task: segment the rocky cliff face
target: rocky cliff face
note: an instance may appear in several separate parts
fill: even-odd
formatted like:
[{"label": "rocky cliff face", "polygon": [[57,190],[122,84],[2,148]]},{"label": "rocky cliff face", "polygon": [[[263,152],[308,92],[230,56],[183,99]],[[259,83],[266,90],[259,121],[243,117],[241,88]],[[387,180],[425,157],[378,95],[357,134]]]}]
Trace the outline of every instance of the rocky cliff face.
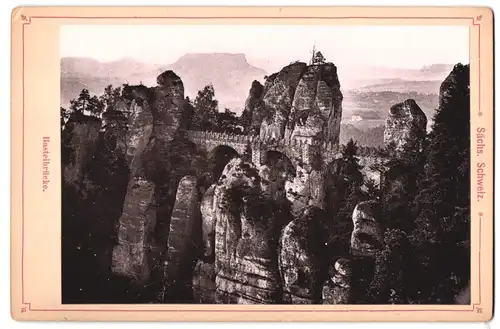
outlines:
[{"label": "rocky cliff face", "polygon": [[353,269],[350,259],[342,258],[335,262],[335,266],[331,269],[329,274],[330,278],[324,284],[322,294],[323,304],[350,304],[354,302],[352,293]]},{"label": "rocky cliff face", "polygon": [[297,87],[292,106],[291,117],[289,118],[287,127],[290,137],[297,136],[310,136],[318,138],[319,140],[331,142],[337,144],[339,140],[340,125],[342,110],[342,94],[340,90],[340,84],[338,79],[336,66],[330,63],[319,65],[313,65],[309,66],[301,78]]},{"label": "rocky cliff face", "polygon": [[427,123],[427,119],[424,113],[414,100],[409,99],[405,101],[394,105],[390,108],[389,115],[386,121],[384,135],[384,142],[387,144],[394,143],[397,151],[402,151],[405,145],[419,139],[423,138],[425,136]]},{"label": "rocky cliff face", "polygon": [[264,87],[263,98],[266,115],[263,119],[256,118],[261,121],[260,132],[260,137],[264,139],[289,139],[297,136],[306,137],[312,137],[317,140],[338,143],[339,138],[342,107],[342,95],[335,65],[331,63],[307,66],[305,63],[297,62],[284,67],[279,73],[269,76]]},{"label": "rocky cliff face", "polygon": [[149,279],[155,259],[150,247],[155,245],[153,233],[156,223],[156,213],[154,195],[154,191],[155,187],[153,183],[140,177],[134,177],[131,181],[126,195],[122,214],[119,220],[118,241],[118,245],[113,249],[112,265],[112,269],[115,274],[126,276],[138,283],[145,284]]},{"label": "rocky cliff face", "polygon": [[245,130],[248,134],[255,135],[259,135],[260,126],[262,121],[265,117],[267,115],[265,105],[262,99],[264,94],[264,86],[259,82],[255,80],[252,84],[249,94],[245,102],[245,107],[241,117],[243,122],[245,126]]},{"label": "rocky cliff face", "polygon": [[305,208],[296,218],[285,227],[282,233],[280,241],[280,254],[279,258],[280,272],[283,279],[283,297],[285,302],[296,304],[315,304],[321,301],[322,288],[326,275],[328,261],[325,261],[326,253],[325,243],[326,239],[325,232],[327,231],[326,224],[326,214],[320,209],[313,206]]},{"label": "rocky cliff face", "polygon": [[215,303],[215,293],[216,289],[215,282],[215,227],[216,224],[215,195],[216,184],[212,184],[203,195],[200,203],[202,237],[203,243],[202,247],[203,252],[194,269],[192,285],[194,300],[199,303]]},{"label": "rocky cliff face", "polygon": [[[144,284],[150,280],[150,274],[167,245],[166,239],[169,231],[169,217],[172,210],[177,184],[184,173],[172,173],[172,164],[177,162],[171,158],[172,149],[178,147],[178,142],[174,142],[178,132],[185,126],[184,103],[184,91],[183,84],[179,77],[171,71],[166,71],[158,76],[157,80],[158,86],[148,89],[142,86],[129,87],[127,91],[132,100],[130,106],[130,124],[131,128],[127,136],[127,142],[128,146],[127,155],[133,169],[128,186],[122,214],[119,220],[118,243],[113,252],[113,270],[115,274],[125,276],[138,283]],[[190,153],[188,147],[181,147],[182,151],[175,155],[181,157],[176,161],[183,161],[182,154]],[[163,232],[159,239],[155,239],[156,232]]]},{"label": "rocky cliff face", "polygon": [[268,112],[267,116],[262,122],[260,133],[261,139],[280,139],[284,138],[285,129],[291,109],[295,92],[300,79],[307,68],[306,63],[297,62],[284,67],[276,76],[263,98],[264,103]]},{"label": "rocky cliff face", "polygon": [[287,217],[284,205],[266,197],[262,192],[260,182],[260,177],[255,166],[240,159],[233,159],[227,165],[215,190],[215,216],[216,220],[215,237],[215,248],[216,302],[221,303],[272,303],[281,300],[277,247],[280,231],[284,224]]},{"label": "rocky cliff face", "polygon": [[324,197],[325,199],[323,186],[324,182],[323,174],[318,170],[312,170],[299,165],[296,169],[296,175],[288,177],[287,181],[285,183],[285,187],[286,197],[291,204],[292,210],[295,213],[301,212],[306,206],[313,205],[323,209]]},{"label": "rocky cliff face", "polygon": [[[63,179],[65,183],[74,186],[74,188],[79,189],[79,185],[83,184],[84,177],[96,151],[99,142],[101,125],[101,120],[96,118],[76,113],[67,122],[62,136],[65,149],[63,153]],[[67,159],[64,158],[67,154]]]},{"label": "rocky cliff face", "polygon": [[197,180],[195,176],[185,176],[179,183],[176,195],[175,205],[172,212],[165,256],[163,265],[166,296],[169,300],[172,300],[171,296],[176,295],[185,294],[189,287],[192,267],[191,265],[196,259],[196,248],[200,241],[196,241],[196,237],[199,236],[200,224],[200,205],[198,193]]},{"label": "rocky cliff face", "polygon": [[144,151],[153,132],[153,115],[151,107],[147,100],[140,101],[136,99],[133,99],[130,105],[129,119],[128,126],[129,128],[127,132],[127,159],[130,164],[134,163],[132,167],[136,168],[138,160],[137,156],[140,156]]},{"label": "rocky cliff face", "polygon": [[176,131],[186,122],[182,122],[184,109],[184,86],[182,80],[172,71],[165,71],[157,77],[157,86],[153,88],[153,98],[152,107],[154,115],[154,126],[155,136],[159,138],[168,139],[172,138]]}]

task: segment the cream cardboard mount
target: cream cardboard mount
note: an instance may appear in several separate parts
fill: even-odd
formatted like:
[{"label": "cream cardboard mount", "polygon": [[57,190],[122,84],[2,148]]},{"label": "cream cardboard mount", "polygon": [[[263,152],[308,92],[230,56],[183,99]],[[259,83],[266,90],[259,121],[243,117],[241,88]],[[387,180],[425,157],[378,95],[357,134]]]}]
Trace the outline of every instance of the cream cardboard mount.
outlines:
[{"label": "cream cardboard mount", "polygon": [[127,321],[490,321],[493,310],[493,16],[489,8],[471,7],[19,7],[12,11],[11,268],[11,314],[16,320]]}]

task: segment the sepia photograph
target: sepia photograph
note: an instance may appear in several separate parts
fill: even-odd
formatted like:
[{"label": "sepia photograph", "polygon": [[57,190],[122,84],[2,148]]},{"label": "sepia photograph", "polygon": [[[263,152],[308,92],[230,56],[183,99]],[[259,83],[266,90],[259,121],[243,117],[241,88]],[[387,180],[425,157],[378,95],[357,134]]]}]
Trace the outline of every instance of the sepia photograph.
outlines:
[{"label": "sepia photograph", "polygon": [[432,305],[471,304],[471,159],[469,26],[463,25],[175,25],[70,25],[60,27],[61,227],[61,304],[423,304]]}]

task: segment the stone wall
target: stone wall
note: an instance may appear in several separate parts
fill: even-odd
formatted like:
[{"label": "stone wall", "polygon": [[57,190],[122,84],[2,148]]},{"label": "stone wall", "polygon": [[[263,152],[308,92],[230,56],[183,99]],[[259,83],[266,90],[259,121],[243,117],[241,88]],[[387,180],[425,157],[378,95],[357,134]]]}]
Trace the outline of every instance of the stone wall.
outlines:
[{"label": "stone wall", "polygon": [[[260,136],[231,134],[201,131],[188,131],[187,135],[190,140],[210,153],[217,147],[224,145],[231,147],[242,156],[249,145],[252,151],[252,159],[255,165],[261,165],[265,157],[265,152],[270,151],[277,151],[285,155],[295,164],[301,163],[310,164],[313,162],[312,156],[319,156],[322,163],[325,165],[339,157],[343,146],[332,142],[325,142],[319,143],[313,137],[307,136],[296,136],[288,140],[284,138],[276,139],[261,138]],[[363,158],[375,158],[379,156],[377,148],[360,146],[358,149],[358,157]]]}]

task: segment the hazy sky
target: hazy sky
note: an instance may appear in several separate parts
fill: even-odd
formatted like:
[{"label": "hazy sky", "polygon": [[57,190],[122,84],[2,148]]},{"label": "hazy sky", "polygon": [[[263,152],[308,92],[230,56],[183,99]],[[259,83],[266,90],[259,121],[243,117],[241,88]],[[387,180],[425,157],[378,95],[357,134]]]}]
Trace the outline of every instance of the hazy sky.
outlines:
[{"label": "hazy sky", "polygon": [[[453,64],[458,62],[469,63],[469,26],[333,26],[308,25],[296,26],[276,25],[272,26],[244,25],[90,25],[83,26],[66,25],[61,28],[61,56],[91,57],[101,61],[111,61],[126,57],[157,64],[170,64],[186,53],[224,52],[235,53],[245,53],[251,63],[265,65],[264,69],[276,70],[294,60],[308,61],[313,44],[321,51],[327,60],[339,65],[366,65],[408,68],[418,68],[424,65],[439,63]],[[267,63],[261,63],[264,58]]]}]

